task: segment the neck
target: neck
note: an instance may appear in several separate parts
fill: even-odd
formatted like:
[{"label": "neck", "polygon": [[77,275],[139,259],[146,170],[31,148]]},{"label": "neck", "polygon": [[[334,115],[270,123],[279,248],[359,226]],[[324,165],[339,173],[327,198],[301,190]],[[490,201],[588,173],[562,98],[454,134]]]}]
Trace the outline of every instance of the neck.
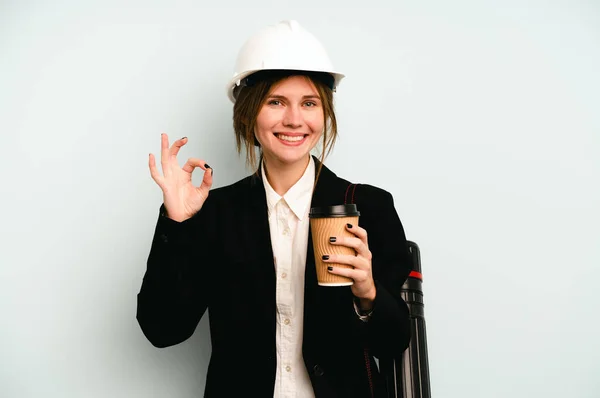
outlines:
[{"label": "neck", "polygon": [[270,159],[267,161],[264,159],[265,174],[269,183],[276,193],[282,196],[295,184],[297,183],[304,173],[310,161],[310,154],[305,160],[292,164],[286,164]]}]

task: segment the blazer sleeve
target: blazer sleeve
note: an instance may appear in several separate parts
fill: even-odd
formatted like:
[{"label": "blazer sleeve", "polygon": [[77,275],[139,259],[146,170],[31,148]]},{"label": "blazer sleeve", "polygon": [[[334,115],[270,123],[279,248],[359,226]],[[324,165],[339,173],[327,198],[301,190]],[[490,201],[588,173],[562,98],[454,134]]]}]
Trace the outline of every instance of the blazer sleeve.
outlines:
[{"label": "blazer sleeve", "polygon": [[398,359],[410,343],[410,316],[408,306],[401,297],[401,287],[412,269],[411,259],[403,227],[395,208],[392,195],[385,191],[372,187],[374,191],[369,205],[364,207],[374,215],[373,221],[366,227],[368,236],[369,248],[372,254],[372,267],[376,290],[376,296],[371,316],[368,322],[357,321],[357,328],[363,328],[362,334],[366,339],[366,343],[372,354],[379,358],[391,356]]},{"label": "blazer sleeve", "polygon": [[206,250],[210,245],[210,235],[204,232],[210,230],[214,212],[212,202],[208,198],[200,211],[190,219],[182,222],[177,222],[166,217],[164,205],[161,205],[149,255],[147,261],[147,267],[137,299],[137,320],[145,336],[154,346],[162,348],[174,345],[184,341],[192,335],[207,307],[210,294],[207,288],[203,288],[203,281],[210,280],[210,267],[205,266],[210,260],[211,250]]}]

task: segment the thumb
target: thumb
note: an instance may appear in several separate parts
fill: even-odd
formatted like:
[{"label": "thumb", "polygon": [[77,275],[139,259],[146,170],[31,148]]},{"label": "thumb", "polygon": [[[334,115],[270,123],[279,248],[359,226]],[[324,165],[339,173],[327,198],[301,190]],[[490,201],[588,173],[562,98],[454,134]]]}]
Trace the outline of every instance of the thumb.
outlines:
[{"label": "thumb", "polygon": [[204,173],[201,185],[197,188],[201,191],[205,191],[208,192],[212,186],[213,182],[213,178],[214,170],[207,164],[205,164],[205,168],[206,168]]}]

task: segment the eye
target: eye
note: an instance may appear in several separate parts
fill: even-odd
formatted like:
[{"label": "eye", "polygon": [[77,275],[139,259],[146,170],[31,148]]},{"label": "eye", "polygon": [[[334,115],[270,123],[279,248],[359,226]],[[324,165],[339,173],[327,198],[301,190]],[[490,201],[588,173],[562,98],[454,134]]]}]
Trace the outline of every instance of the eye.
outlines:
[{"label": "eye", "polygon": [[268,101],[267,105],[274,105],[276,106],[281,104],[282,103],[278,100],[273,99],[273,100]]},{"label": "eye", "polygon": [[313,101],[306,101],[304,105],[308,107],[312,107],[317,106],[317,103]]}]

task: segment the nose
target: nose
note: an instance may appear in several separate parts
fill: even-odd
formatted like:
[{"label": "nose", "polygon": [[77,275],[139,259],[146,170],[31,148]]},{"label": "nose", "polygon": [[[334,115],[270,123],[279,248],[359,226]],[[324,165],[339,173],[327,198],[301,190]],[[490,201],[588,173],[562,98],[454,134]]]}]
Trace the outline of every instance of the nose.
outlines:
[{"label": "nose", "polygon": [[294,128],[298,128],[302,126],[303,122],[301,111],[295,106],[288,106],[285,111],[282,122],[285,127]]}]

